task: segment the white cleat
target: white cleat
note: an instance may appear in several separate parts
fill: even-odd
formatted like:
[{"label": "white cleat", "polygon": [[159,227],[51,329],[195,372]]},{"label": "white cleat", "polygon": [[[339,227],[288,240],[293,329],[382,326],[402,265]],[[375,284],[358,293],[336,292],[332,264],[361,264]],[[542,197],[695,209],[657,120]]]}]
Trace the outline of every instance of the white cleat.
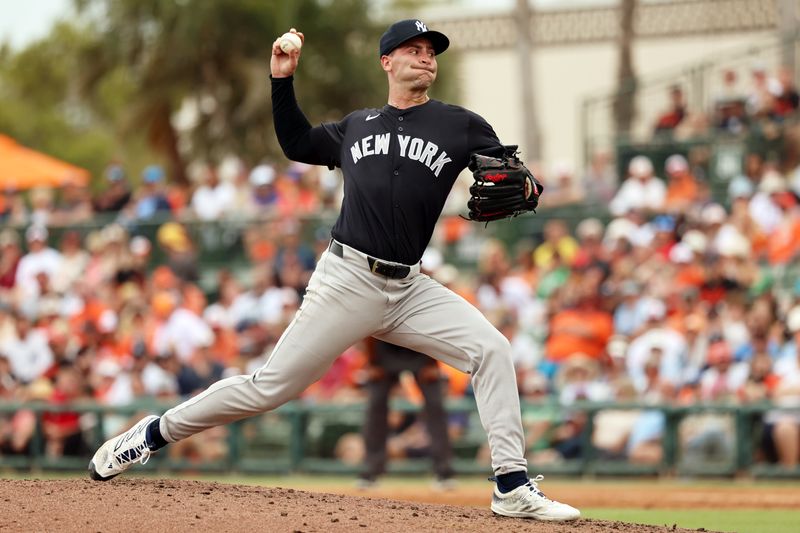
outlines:
[{"label": "white cleat", "polygon": [[118,475],[137,462],[146,463],[152,453],[146,442],[145,436],[147,426],[154,420],[160,418],[154,415],[150,415],[141,420],[129,430],[105,442],[96,452],[90,462],[88,468],[91,479],[98,481],[107,481]]},{"label": "white cleat", "polygon": [[570,506],[549,499],[538,489],[537,482],[542,480],[544,476],[540,475],[525,484],[507,493],[501,493],[495,485],[492,499],[491,510],[496,514],[509,517],[522,518],[529,518],[544,521],[565,521],[574,520],[580,517],[580,511]]}]

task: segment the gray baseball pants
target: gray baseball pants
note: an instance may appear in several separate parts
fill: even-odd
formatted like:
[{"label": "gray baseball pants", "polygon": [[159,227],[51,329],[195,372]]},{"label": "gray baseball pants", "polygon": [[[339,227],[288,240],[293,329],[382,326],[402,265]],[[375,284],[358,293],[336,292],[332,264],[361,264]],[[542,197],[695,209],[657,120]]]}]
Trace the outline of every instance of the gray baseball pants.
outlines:
[{"label": "gray baseball pants", "polygon": [[206,429],[272,410],[297,397],[310,385],[322,377],[337,357],[353,344],[370,336],[426,354],[471,375],[480,418],[489,440],[493,470],[496,475],[527,469],[516,379],[508,341],[473,305],[421,272],[418,265],[413,266],[409,275],[402,279],[391,279],[370,272],[367,255],[344,245],[341,258],[329,250],[324,252],[310,280],[305,297],[296,315],[279,340],[266,363],[251,375],[241,375],[220,380],[205,391],[166,412],[160,420],[160,431],[168,442],[176,442]]}]

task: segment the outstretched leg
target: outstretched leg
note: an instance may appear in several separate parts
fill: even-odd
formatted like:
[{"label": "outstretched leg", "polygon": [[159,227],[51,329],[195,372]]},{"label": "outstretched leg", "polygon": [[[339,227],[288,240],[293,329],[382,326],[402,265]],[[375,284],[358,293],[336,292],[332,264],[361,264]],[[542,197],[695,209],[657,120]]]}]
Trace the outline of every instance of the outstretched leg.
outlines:
[{"label": "outstretched leg", "polygon": [[219,381],[200,394],[167,411],[159,420],[155,417],[108,441],[98,450],[88,466],[93,479],[108,480],[138,462],[146,462],[150,452],[167,443],[177,441],[209,428],[271,410],[296,397],[309,385],[322,377],[335,359],[350,346],[379,328],[386,300],[381,291],[382,281],[358,263],[343,259],[326,252],[321,259],[310,281],[305,298],[298,312],[278,342],[264,366],[251,375],[235,376]]}]

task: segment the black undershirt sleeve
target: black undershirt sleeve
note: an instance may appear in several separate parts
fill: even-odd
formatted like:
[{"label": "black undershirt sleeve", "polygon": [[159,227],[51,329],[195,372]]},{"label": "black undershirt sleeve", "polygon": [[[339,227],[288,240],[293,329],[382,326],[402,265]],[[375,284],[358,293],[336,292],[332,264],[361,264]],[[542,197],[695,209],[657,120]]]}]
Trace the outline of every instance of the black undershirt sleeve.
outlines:
[{"label": "black undershirt sleeve", "polygon": [[277,137],[283,151],[287,158],[294,161],[316,165],[324,165],[332,168],[339,165],[339,144],[328,133],[323,127],[312,127],[298,105],[293,88],[293,76],[285,78],[271,78],[272,93],[273,120]]}]

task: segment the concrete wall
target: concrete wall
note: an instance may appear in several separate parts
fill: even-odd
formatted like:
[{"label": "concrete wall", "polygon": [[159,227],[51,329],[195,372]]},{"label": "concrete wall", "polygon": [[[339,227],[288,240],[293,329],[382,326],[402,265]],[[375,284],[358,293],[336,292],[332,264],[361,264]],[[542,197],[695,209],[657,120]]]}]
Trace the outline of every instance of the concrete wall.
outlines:
[{"label": "concrete wall", "polygon": [[[546,170],[559,160],[570,162],[578,168],[583,160],[580,123],[581,104],[586,97],[604,95],[613,91],[616,82],[617,52],[614,43],[593,43],[595,44],[544,47],[534,53],[532,70],[535,92],[535,108],[540,128],[542,161]],[[518,60],[514,50],[462,51],[459,72],[462,105],[484,116],[495,128],[502,141],[511,144],[522,144],[523,136],[519,110],[521,105],[518,77]],[[641,40],[634,46],[634,63],[637,74],[645,78],[667,73],[752,45],[765,42],[772,34],[765,32],[717,35],[700,38],[659,39]],[[668,105],[667,95],[656,94],[642,100],[639,105],[642,131],[648,131],[658,113]],[[749,87],[748,69],[740,67],[740,86],[743,91]],[[527,147],[521,146],[523,157]]]}]

